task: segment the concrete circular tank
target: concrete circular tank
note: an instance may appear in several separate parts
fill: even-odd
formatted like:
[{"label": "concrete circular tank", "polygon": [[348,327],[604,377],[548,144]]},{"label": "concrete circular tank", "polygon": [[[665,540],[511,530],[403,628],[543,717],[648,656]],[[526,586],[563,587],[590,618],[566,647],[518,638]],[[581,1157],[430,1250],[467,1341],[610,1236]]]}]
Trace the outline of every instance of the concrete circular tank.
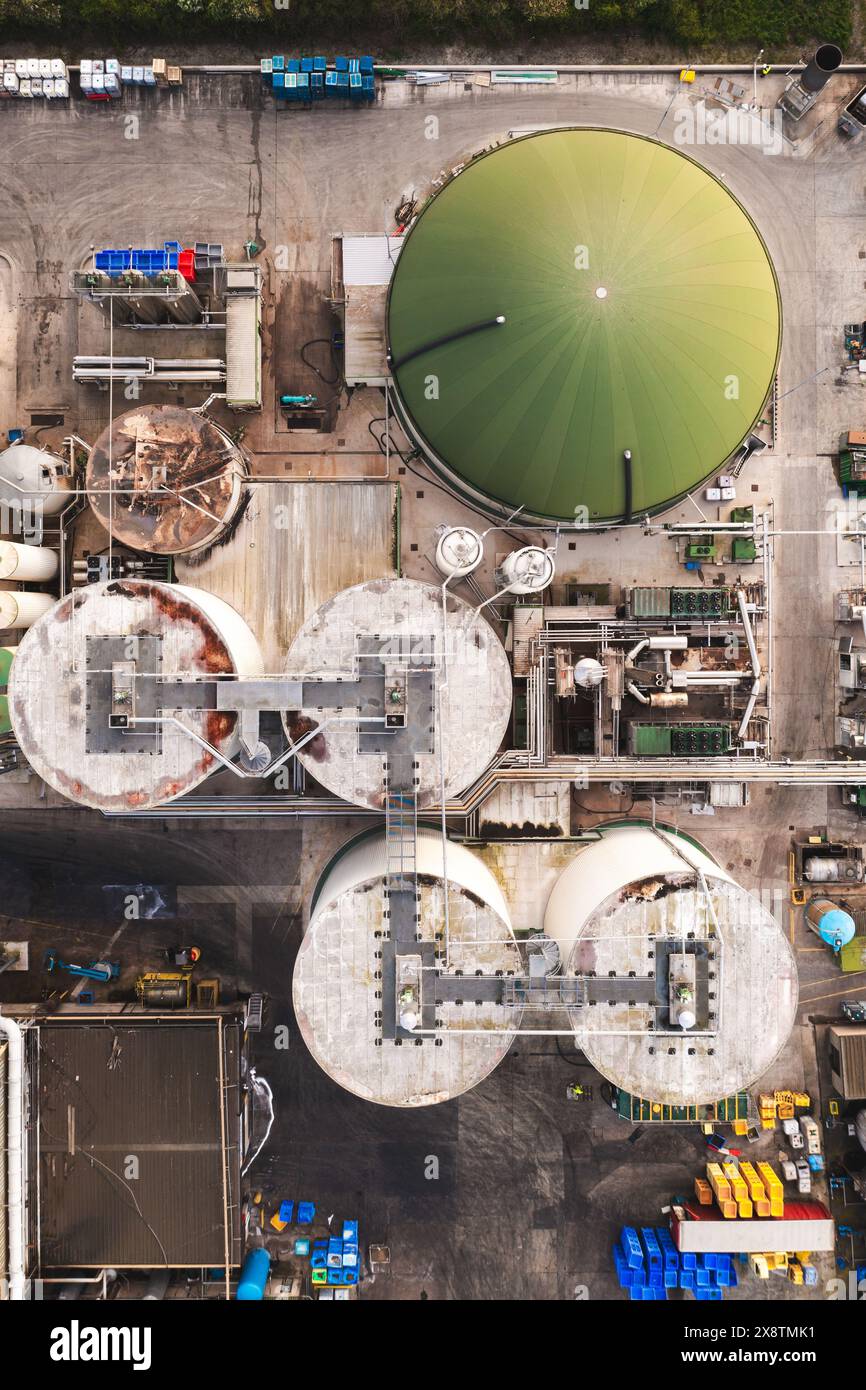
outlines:
[{"label": "concrete circular tank", "polygon": [[[321,878],[294,969],[293,1004],[299,1027],[312,1056],[334,1081],[365,1100],[397,1107],[417,1107],[452,1099],[481,1082],[506,1055],[521,1015],[519,1009],[492,1002],[474,1003],[469,979],[462,1005],[447,999],[434,1011],[446,1030],[439,1034],[422,1012],[412,1037],[397,1043],[381,1020],[389,1005],[382,997],[383,952],[389,930],[385,835],[376,831],[351,843],[333,859]],[[444,863],[440,833],[422,828],[416,841],[419,882],[418,952],[436,961],[446,974],[520,970],[520,958],[504,897],[488,868],[464,846],[448,842]],[[448,950],[445,944],[445,872],[448,880]]]},{"label": "concrete circular tank", "polygon": [[[103,811],[139,810],[159,806],[193,789],[219,766],[218,760],[193,735],[210,745],[229,760],[239,751],[236,713],[172,708],[169,688],[148,678],[200,680],[203,676],[261,675],[262,663],[258,645],[243,619],[224,601],[195,588],[140,581],[113,581],[75,589],[35,622],[18,645],[9,680],[9,708],[13,729],[24,756],[38,775],[70,800]],[[130,706],[112,704],[114,672],[132,664],[136,674],[135,724],[127,729],[111,726],[110,714]]]},{"label": "concrete circular tank", "polygon": [[548,131],[510,141],[472,161],[428,202],[406,238],[390,285],[388,311],[388,350],[402,418],[428,458],[462,493],[500,515],[521,506],[525,518],[609,523],[663,510],[708,478],[732,456],[759,418],[773,383],[780,345],[781,311],[775,273],[759,231],[725,185],[689,156],[647,137],[611,130],[583,128]]},{"label": "concrete circular tank", "polygon": [[244,495],[243,481],[248,471],[244,455],[222,428],[200,414],[175,405],[140,405],[118,417],[102,432],[91,449],[86,468],[86,489],[93,511],[115,540],[136,550],[159,554],[188,554],[208,548],[227,532],[239,511]]},{"label": "concrete circular tank", "polygon": [[580,1048],[600,1073],[622,1090],[655,1102],[676,1105],[705,1105],[750,1087],[772,1067],[793,1028],[798,998],[797,968],[790,945],[771,913],[689,837],[641,824],[601,827],[600,840],[579,851],[552,888],[543,928],[560,945],[564,972],[585,976],[586,1001],[569,1012]]},{"label": "concrete circular tank", "polygon": [[[339,593],[316,612],[296,636],[287,657],[287,675],[294,679],[346,682],[338,707],[318,705],[314,690],[308,686],[303,710],[283,716],[287,736],[295,743],[322,723],[323,729],[298,754],[313,779],[344,800],[382,810],[386,796],[386,759],[395,755],[408,757],[415,764],[412,775],[418,808],[439,803],[443,770],[446,799],[464,790],[483,772],[499,748],[510,720],[512,696],[510,669],[502,644],[486,621],[461,600],[439,587],[407,579],[385,579],[360,584]],[[403,682],[409,723],[404,731],[384,726],[390,710],[389,697]],[[356,678],[362,676],[366,684],[359,690]]]}]

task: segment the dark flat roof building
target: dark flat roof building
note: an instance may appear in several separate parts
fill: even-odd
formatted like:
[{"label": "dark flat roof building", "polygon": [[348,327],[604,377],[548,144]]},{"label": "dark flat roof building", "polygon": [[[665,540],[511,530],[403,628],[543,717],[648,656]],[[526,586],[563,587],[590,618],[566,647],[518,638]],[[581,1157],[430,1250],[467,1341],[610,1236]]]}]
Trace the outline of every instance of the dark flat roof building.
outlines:
[{"label": "dark flat roof building", "polygon": [[829,1030],[830,1064],[833,1085],[842,1097],[848,1100],[866,1099],[866,1027],[834,1027]]},{"label": "dark flat roof building", "polygon": [[100,1015],[96,1017],[36,1019],[27,1031],[32,1108],[36,1109],[34,1141],[30,1153],[31,1193],[36,1192],[38,1264],[43,1271],[61,1267],[224,1267],[241,1263],[240,1173],[245,1131],[241,1061],[243,1026],[236,1013],[201,1016]]}]

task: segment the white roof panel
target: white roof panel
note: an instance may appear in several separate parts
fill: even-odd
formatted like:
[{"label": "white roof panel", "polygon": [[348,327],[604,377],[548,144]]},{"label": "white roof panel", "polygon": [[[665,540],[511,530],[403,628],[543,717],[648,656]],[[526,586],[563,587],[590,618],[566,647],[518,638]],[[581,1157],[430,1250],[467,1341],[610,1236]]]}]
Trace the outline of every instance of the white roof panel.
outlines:
[{"label": "white roof panel", "polygon": [[388,286],[404,241],[403,236],[387,236],[383,235],[370,236],[342,236],[343,282],[345,286]]}]

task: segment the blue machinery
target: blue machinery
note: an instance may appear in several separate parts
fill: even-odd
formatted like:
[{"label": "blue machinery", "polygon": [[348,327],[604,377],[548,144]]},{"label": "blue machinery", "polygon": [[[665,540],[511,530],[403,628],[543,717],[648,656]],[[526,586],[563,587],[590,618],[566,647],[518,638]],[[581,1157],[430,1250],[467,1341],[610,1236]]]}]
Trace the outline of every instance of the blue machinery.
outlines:
[{"label": "blue machinery", "polygon": [[119,976],[120,970],[119,962],[95,961],[82,965],[64,962],[55,951],[49,950],[46,954],[44,964],[46,970],[50,973],[60,969],[73,976],[92,980],[103,983],[107,983]]}]

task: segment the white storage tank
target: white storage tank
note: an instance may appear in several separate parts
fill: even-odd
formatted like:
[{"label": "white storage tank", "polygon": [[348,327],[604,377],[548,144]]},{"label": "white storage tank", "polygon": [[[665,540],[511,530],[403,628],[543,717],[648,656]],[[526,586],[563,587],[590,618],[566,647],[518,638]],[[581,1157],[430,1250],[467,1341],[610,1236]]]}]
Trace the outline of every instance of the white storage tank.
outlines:
[{"label": "white storage tank", "polygon": [[[305,709],[284,715],[285,733],[294,743],[322,724],[322,730],[298,754],[311,777],[342,799],[381,810],[385,803],[385,765],[390,752],[399,745],[414,762],[414,782],[418,808],[439,803],[443,783],[446,798],[459,794],[479,777],[499,749],[510,721],[512,694],[510,667],[503,646],[485,619],[457,597],[439,586],[406,579],[384,579],[362,583],[339,593],[310,617],[294,640],[287,658],[287,675],[293,679],[346,683],[339,710],[318,705],[314,687],[307,687]],[[377,678],[386,672],[386,685],[408,687],[407,711],[415,720],[412,748],[383,728],[382,686],[376,700],[353,685],[358,671]]]},{"label": "white storage tank", "polygon": [[436,567],[444,577],[453,580],[466,577],[475,571],[483,560],[483,544],[481,536],[469,527],[444,527],[438,537],[435,555]]},{"label": "white storage tank", "polygon": [[58,552],[47,546],[37,546],[11,541],[0,541],[0,580],[11,580],[25,582],[45,582],[56,577],[59,565]]},{"label": "white storage tank", "polygon": [[22,631],[30,628],[35,622],[52,609],[56,601],[55,597],[43,593],[20,590],[0,591],[0,630]]},{"label": "white storage tank", "polygon": [[511,594],[525,595],[541,592],[552,583],[555,573],[555,551],[537,546],[528,546],[509,553],[501,563],[500,574],[503,584]]},{"label": "white storage tank", "polygon": [[[301,1033],[313,1057],[335,1082],[366,1100],[396,1107],[418,1107],[454,1098],[482,1081],[507,1054],[521,1010],[489,1001],[476,1004],[469,979],[463,1004],[446,1000],[435,1011],[444,1029],[437,1038],[422,1030],[401,1045],[383,1035],[379,1021],[383,940],[388,933],[385,836],[379,831],[362,836],[340,852],[322,874],[294,969],[293,1004]],[[448,841],[443,863],[443,843],[439,831],[421,828],[416,849],[419,884],[419,951],[426,948],[446,974],[521,970],[504,895],[486,865],[465,847]],[[446,870],[448,883],[448,954],[444,954]]]},{"label": "white storage tank", "polygon": [[740,886],[690,837],[637,822],[600,828],[598,840],[579,851],[554,885],[545,912],[544,929],[560,946],[564,973],[585,977],[586,1002],[569,1012],[578,1045],[599,1072],[620,1089],[651,1101],[676,1105],[708,1104],[750,1087],[774,1064],[794,1025],[798,995],[798,974],[790,944],[768,908]]},{"label": "white storage tank", "polygon": [[64,460],[44,450],[19,442],[0,452],[0,505],[10,510],[21,508],[34,510],[38,508],[44,516],[58,515],[71,500],[74,487]]},{"label": "white storage tank", "polygon": [[[200,739],[229,761],[240,749],[238,717],[234,712],[171,707],[170,682],[231,675],[262,675],[263,665],[257,642],[239,614],[224,601],[199,589],[137,580],[107,582],[78,588],[51,607],[23,638],[16,652],[9,683],[9,705],[13,731],[29,764],[45,781],[70,800],[103,811],[139,810],[162,805],[192,790],[221,765]],[[109,725],[114,673],[124,663],[135,666],[135,719],[126,730]]]}]

